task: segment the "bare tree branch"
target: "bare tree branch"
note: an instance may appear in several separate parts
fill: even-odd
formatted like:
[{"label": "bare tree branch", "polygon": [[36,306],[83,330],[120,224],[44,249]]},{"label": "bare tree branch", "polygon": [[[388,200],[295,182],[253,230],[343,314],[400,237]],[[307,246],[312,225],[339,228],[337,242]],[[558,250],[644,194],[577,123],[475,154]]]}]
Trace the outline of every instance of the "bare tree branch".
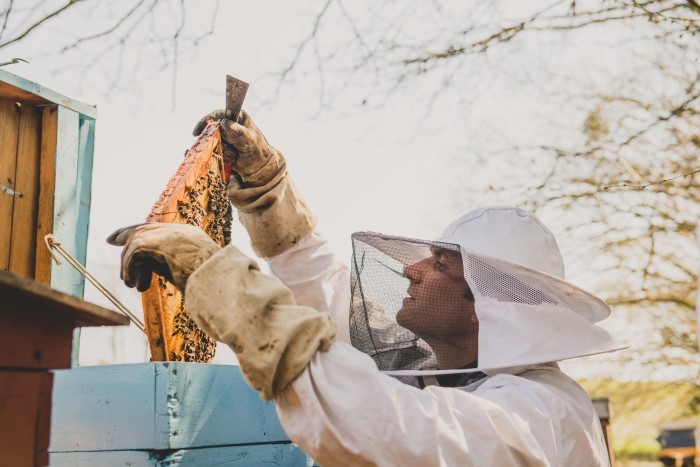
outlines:
[{"label": "bare tree branch", "polygon": [[62,53],[76,47],[82,43],[102,38],[111,34],[124,24],[128,20],[129,20],[136,11],[144,4],[146,0],[138,0],[138,2],[125,14],[120,17],[114,25],[99,33],[88,36],[82,37],[70,44],[62,48]]},{"label": "bare tree branch", "polygon": [[185,8],[185,0],[180,0],[180,23],[172,38],[173,50],[173,64],[172,66],[173,70],[172,87],[171,91],[172,95],[171,100],[172,110],[175,110],[177,77],[178,67],[178,59],[179,55],[178,50],[180,36],[185,26],[186,15]]},{"label": "bare tree branch", "polygon": [[615,185],[605,186],[602,190],[609,190],[615,188],[626,188],[630,189],[643,190],[648,187],[661,184],[681,178],[687,177],[695,174],[700,173],[700,169],[689,172],[657,181],[652,182],[645,184],[628,184],[624,183]]},{"label": "bare tree branch", "polygon": [[[0,48],[4,47],[10,44],[14,43],[23,39],[34,30],[40,26],[47,21],[55,17],[66,10],[82,0],[69,0],[65,5],[58,9],[46,15],[42,18],[34,23],[21,33],[13,38],[4,42],[0,42]],[[8,12],[9,15],[9,9]]]},{"label": "bare tree branch", "polygon": [[8,6],[6,11],[4,13],[4,18],[2,27],[0,30],[0,38],[3,36],[7,26],[10,15],[12,11],[14,0],[9,0]]},{"label": "bare tree branch", "polygon": [[317,15],[311,31],[301,42],[297,48],[293,57],[285,69],[278,73],[279,79],[278,86],[271,99],[272,101],[278,96],[282,86],[284,83],[288,75],[295,67],[308,43],[316,38],[323,18],[327,12],[333,0],[327,0],[321,9],[321,10]]}]

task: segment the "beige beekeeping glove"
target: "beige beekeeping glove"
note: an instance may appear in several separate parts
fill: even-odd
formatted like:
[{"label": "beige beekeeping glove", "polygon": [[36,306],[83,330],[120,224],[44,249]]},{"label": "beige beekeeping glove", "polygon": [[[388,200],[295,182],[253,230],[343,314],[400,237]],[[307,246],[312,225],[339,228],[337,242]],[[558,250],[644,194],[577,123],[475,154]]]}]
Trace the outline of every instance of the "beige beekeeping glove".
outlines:
[{"label": "beige beekeeping glove", "polygon": [[236,352],[242,372],[249,383],[266,400],[274,398],[290,384],[306,367],[316,351],[328,349],[335,338],[335,327],[328,315],[306,307],[296,305],[292,294],[277,278],[261,273],[256,263],[231,245],[222,249],[200,229],[191,225],[151,223],[128,227],[115,232],[107,240],[112,244],[125,247],[122,253],[122,277],[128,286],[145,290],[150,283],[152,272],[156,272],[168,278],[184,293],[187,312],[201,329],[211,337],[228,345]]},{"label": "beige beekeeping glove", "polygon": [[277,278],[262,273],[256,263],[230,244],[213,256],[191,275],[187,283],[185,303],[188,312],[199,327],[212,337],[230,346],[237,355],[242,373],[253,388],[260,392],[262,398],[266,400],[274,398],[282,391],[304,370],[315,353],[327,350],[334,340],[336,328],[328,315],[307,307],[296,305],[291,292]]},{"label": "beige beekeeping glove", "polygon": [[188,277],[208,258],[221,249],[207,234],[198,227],[185,224],[155,223],[144,223],[117,230],[108,237],[107,242],[117,246],[125,246],[121,256],[121,277],[128,287],[136,287],[141,293],[150,287],[153,272],[165,277],[179,289],[184,290]]},{"label": "beige beekeeping glove", "polygon": [[249,233],[253,249],[261,258],[268,258],[282,253],[312,231],[316,221],[289,178],[285,160],[281,153],[270,145],[247,113],[241,112],[237,122],[225,119],[223,109],[211,113],[199,121],[192,134],[199,135],[209,120],[220,120],[220,128],[222,139],[224,160],[231,163],[232,175],[228,183],[227,191],[232,204],[237,208],[239,219]]}]

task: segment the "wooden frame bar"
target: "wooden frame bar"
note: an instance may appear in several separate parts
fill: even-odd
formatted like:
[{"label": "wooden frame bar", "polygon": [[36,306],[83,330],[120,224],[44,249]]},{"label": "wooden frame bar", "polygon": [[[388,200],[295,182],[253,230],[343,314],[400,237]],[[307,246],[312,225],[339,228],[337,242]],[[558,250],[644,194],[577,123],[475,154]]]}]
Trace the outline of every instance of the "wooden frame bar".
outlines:
[{"label": "wooden frame bar", "polygon": [[[217,122],[211,122],[186,154],[184,160],[164,190],[147,218],[149,222],[185,223],[199,226],[222,246],[229,241],[231,207],[225,192],[223,160],[221,154],[221,140]],[[163,278],[154,274],[151,287],[142,294],[145,327],[148,338],[152,361],[176,361],[209,362],[213,359],[216,343],[201,331],[185,312],[182,294]]]}]

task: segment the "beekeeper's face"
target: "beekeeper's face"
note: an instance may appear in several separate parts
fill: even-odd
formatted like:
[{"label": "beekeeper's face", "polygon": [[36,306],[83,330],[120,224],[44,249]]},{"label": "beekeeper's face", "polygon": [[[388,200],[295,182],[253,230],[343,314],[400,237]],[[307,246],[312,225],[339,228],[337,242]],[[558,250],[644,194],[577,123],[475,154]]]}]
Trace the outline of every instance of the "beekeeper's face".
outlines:
[{"label": "beekeeper's face", "polygon": [[468,337],[476,338],[478,334],[478,323],[474,309],[474,299],[469,287],[464,278],[462,258],[458,252],[433,247],[431,256],[417,263],[404,267],[404,273],[410,282],[407,292],[407,296],[396,316],[397,323],[424,339],[439,339],[448,342],[453,339]]}]

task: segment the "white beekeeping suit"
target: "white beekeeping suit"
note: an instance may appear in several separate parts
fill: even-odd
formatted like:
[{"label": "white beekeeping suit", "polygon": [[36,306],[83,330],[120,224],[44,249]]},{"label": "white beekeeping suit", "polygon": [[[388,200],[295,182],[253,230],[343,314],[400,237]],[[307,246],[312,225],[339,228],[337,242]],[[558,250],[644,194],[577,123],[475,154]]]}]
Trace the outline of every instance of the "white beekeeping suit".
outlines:
[{"label": "white beekeeping suit", "polygon": [[[306,370],[277,401],[279,416],[290,437],[322,464],[335,465],[519,465],[584,466],[609,464],[600,424],[586,391],[558,369],[557,360],[617,350],[609,334],[592,323],[608,317],[609,309],[604,303],[563,280],[563,263],[552,234],[532,215],[515,208],[484,208],[465,215],[449,226],[438,243],[459,245],[465,262],[465,277],[475,293],[479,320],[479,369],[490,376],[461,388],[429,386],[421,391],[378,372],[375,361],[338,342],[327,353],[317,353]],[[298,303],[331,313],[339,326],[339,339],[348,340],[347,326],[350,307],[349,269],[336,261],[326,242],[315,232],[285,252],[268,260],[272,271],[293,291]],[[417,255],[407,262],[420,260],[420,246],[434,243],[369,234],[355,234],[355,243],[370,244],[394,257]],[[512,284],[477,285],[478,280],[487,281],[494,264],[505,266]],[[526,303],[527,295],[541,293],[538,306]],[[498,293],[508,293],[511,286],[510,297],[493,298]],[[408,372],[412,374],[435,374],[441,371]]]},{"label": "white beekeeping suit", "polygon": [[145,288],[156,270],[184,289],[187,311],[200,328],[236,351],[245,380],[266,399],[274,399],[281,422],[290,438],[322,465],[509,466],[605,466],[609,463],[601,427],[588,395],[577,383],[560,371],[556,361],[620,349],[605,330],[595,325],[611,313],[605,303],[564,280],[564,265],[553,235],[533,215],[512,207],[481,208],[455,220],[435,242],[365,232],[353,234],[353,256],[350,269],[336,260],[326,241],[314,229],[315,221],[290,182],[283,157],[268,143],[246,114],[240,124],[221,120],[224,156],[235,160],[227,191],[258,255],[268,259],[274,277],[262,274],[256,264],[231,245],[221,249],[195,227],[158,224],[136,226],[115,232],[109,242],[124,246],[121,274],[127,285]]}]

